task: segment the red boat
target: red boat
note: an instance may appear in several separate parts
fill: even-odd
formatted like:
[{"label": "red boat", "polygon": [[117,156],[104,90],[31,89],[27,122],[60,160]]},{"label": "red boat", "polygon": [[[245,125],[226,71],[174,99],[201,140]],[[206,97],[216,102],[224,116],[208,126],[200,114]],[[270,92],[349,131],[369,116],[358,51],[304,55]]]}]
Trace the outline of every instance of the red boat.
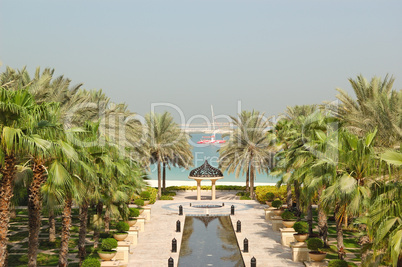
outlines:
[{"label": "red boat", "polygon": [[211,135],[213,136],[203,136],[201,140],[196,143],[199,144],[209,144],[220,143],[224,143],[227,141],[225,140],[215,140],[215,135]]},{"label": "red boat", "polygon": [[212,121],[213,127],[213,131],[214,135],[208,136],[203,136],[201,140],[196,143],[198,144],[215,144],[224,143],[227,141],[225,140],[215,140],[215,125],[214,118],[213,107],[211,104]]}]

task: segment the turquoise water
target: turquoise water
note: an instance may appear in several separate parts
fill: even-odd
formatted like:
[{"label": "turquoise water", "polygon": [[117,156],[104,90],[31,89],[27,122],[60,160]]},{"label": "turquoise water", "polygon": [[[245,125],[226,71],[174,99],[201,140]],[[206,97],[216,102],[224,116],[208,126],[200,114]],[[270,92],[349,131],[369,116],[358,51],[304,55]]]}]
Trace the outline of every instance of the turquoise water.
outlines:
[{"label": "turquoise water", "polygon": [[[190,171],[194,168],[198,167],[203,164],[205,160],[208,160],[209,164],[214,167],[218,167],[219,154],[217,150],[220,148],[221,144],[213,144],[209,145],[201,144],[196,143],[201,140],[203,136],[207,136],[210,134],[200,133],[192,133],[190,143],[193,146],[192,151],[194,158],[194,165],[191,169],[187,170],[183,168],[171,168],[170,171],[167,167],[166,174],[166,181],[170,180],[191,181],[188,177]],[[223,172],[225,178],[220,181],[227,182],[245,182],[246,178],[245,174],[240,173],[239,177],[237,179],[234,173],[228,174],[227,172]],[[278,180],[278,178],[270,176],[266,174],[257,174],[255,182],[260,183],[276,183]],[[157,180],[157,169],[155,165],[151,165],[151,172],[149,176],[151,180]],[[216,139],[223,139],[221,134],[216,134]]]}]

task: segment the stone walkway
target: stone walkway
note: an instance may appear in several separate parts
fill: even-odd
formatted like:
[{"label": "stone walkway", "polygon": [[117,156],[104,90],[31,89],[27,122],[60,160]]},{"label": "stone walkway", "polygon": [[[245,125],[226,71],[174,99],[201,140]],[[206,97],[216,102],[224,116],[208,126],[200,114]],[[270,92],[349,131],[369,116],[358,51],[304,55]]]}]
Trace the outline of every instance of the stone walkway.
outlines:
[{"label": "stone walkway", "polygon": [[[291,260],[291,252],[290,248],[284,247],[280,244],[280,233],[272,231],[271,225],[265,220],[264,205],[258,204],[257,202],[249,200],[239,200],[234,191],[217,191],[216,201],[210,201],[210,191],[202,191],[202,201],[196,201],[196,191],[187,191],[185,192],[178,192],[173,201],[158,201],[152,206],[151,215],[151,220],[145,224],[145,232],[139,233],[138,244],[130,256],[129,267],[160,267],[167,266],[169,257],[174,259],[175,267],[177,265],[181,242],[182,232],[176,234],[176,221],[181,220],[181,230],[183,230],[185,216],[178,216],[178,209],[179,205],[183,206],[184,214],[200,214],[208,212],[210,215],[217,214],[230,214],[231,205],[235,205],[235,215],[231,217],[234,227],[239,219],[242,223],[242,232],[236,234],[240,248],[243,250],[243,239],[246,237],[249,241],[249,253],[242,253],[246,267],[250,267],[250,261],[253,256],[257,259],[257,266],[271,267],[290,266],[305,266],[301,263],[296,263]],[[224,207],[213,209],[196,208],[195,205],[214,204],[220,204],[224,203]],[[171,253],[171,246],[173,237],[177,239],[178,253]]]}]

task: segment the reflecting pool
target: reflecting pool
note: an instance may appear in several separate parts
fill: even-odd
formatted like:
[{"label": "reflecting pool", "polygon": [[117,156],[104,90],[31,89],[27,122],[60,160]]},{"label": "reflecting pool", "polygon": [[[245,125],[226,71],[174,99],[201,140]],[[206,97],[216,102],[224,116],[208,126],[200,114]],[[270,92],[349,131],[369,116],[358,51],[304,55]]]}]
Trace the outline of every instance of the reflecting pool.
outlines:
[{"label": "reflecting pool", "polygon": [[245,266],[241,254],[231,222],[230,217],[228,216],[186,216],[185,224],[184,224],[182,241],[178,264],[179,267],[186,267],[190,266],[194,267],[201,266],[214,266],[241,267]]}]

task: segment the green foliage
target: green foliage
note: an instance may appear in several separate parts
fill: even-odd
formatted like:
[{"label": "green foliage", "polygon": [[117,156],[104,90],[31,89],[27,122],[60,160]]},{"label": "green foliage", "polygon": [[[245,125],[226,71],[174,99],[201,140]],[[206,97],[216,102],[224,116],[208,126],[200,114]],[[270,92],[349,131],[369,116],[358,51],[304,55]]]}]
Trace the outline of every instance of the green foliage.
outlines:
[{"label": "green foliage", "polygon": [[272,202],[272,206],[278,209],[282,207],[283,204],[281,200],[275,200]]},{"label": "green foliage", "polygon": [[329,260],[328,267],[348,267],[348,263],[346,261],[338,259],[334,259],[330,261]]},{"label": "green foliage", "polygon": [[166,191],[162,193],[162,195],[167,196],[176,196],[176,192],[170,191]]},{"label": "green foliage", "polygon": [[271,192],[267,192],[269,193],[266,193],[266,197],[267,201],[273,201],[275,198],[275,194]]},{"label": "green foliage", "polygon": [[308,250],[309,249],[313,251],[316,252],[323,248],[324,244],[324,243],[321,238],[310,238],[306,241],[307,243]]},{"label": "green foliage", "polygon": [[237,193],[236,192],[236,196],[239,196],[244,197],[242,196],[246,197],[249,197],[250,195],[250,193],[249,192],[241,191]]},{"label": "green foliage", "polygon": [[129,216],[132,217],[137,217],[141,214],[140,213],[139,209],[135,208],[129,208]]},{"label": "green foliage", "polygon": [[308,228],[309,226],[307,222],[301,221],[299,221],[295,223],[293,227],[295,231],[299,234],[304,234],[308,233]]},{"label": "green foliage", "polygon": [[[286,186],[282,186],[278,188],[279,187],[273,186],[257,186],[255,191],[256,195],[256,199],[261,203],[265,203],[267,200],[268,202],[267,193],[270,193],[269,192],[274,194],[276,198],[280,199],[280,200],[284,201],[286,200],[287,192]],[[292,190],[292,197],[294,196],[294,192]]]},{"label": "green foliage", "polygon": [[[57,266],[58,261],[59,257],[58,255],[51,255],[43,253],[38,253],[37,258],[37,264],[40,266]],[[20,256],[19,257],[18,261],[21,263],[28,263],[28,256],[29,255],[25,254]],[[10,265],[10,262],[9,264],[10,266],[14,266],[15,265]]]},{"label": "green foliage", "polygon": [[250,196],[248,195],[244,195],[240,197],[240,200],[251,200]]},{"label": "green foliage", "polygon": [[150,199],[151,193],[148,191],[143,191],[140,193],[140,197],[144,200],[148,200]]},{"label": "green foliage", "polygon": [[162,195],[160,199],[161,200],[173,200],[173,197],[168,195]]},{"label": "green foliage", "polygon": [[296,218],[292,212],[288,210],[285,210],[281,215],[282,219],[285,220],[295,220]]},{"label": "green foliage", "polygon": [[158,190],[154,188],[150,187],[148,187],[147,190],[147,192],[150,192],[149,203],[150,204],[154,204],[157,198]]},{"label": "green foliage", "polygon": [[134,202],[134,204],[136,204],[138,206],[144,206],[144,200],[140,199],[136,199]]},{"label": "green foliage", "polygon": [[102,240],[101,247],[103,251],[111,251],[115,248],[117,248],[118,244],[117,240],[113,238],[107,238]]},{"label": "green foliage", "polygon": [[106,233],[102,232],[101,234],[100,232],[100,237],[101,239],[112,238],[112,234],[108,233]]},{"label": "green foliage", "polygon": [[[240,190],[244,191],[245,190],[245,186],[226,185],[216,185],[216,190]],[[197,190],[197,187],[195,186],[170,186],[165,189],[171,191],[190,190]],[[201,190],[210,190],[213,188],[210,186],[201,186]]]},{"label": "green foliage", "polygon": [[130,227],[129,228],[129,224],[123,221],[121,221],[116,224],[116,228],[118,233],[124,233],[128,231]]},{"label": "green foliage", "polygon": [[82,267],[100,267],[101,265],[100,261],[98,259],[94,258],[88,258],[84,260],[81,266]]}]

